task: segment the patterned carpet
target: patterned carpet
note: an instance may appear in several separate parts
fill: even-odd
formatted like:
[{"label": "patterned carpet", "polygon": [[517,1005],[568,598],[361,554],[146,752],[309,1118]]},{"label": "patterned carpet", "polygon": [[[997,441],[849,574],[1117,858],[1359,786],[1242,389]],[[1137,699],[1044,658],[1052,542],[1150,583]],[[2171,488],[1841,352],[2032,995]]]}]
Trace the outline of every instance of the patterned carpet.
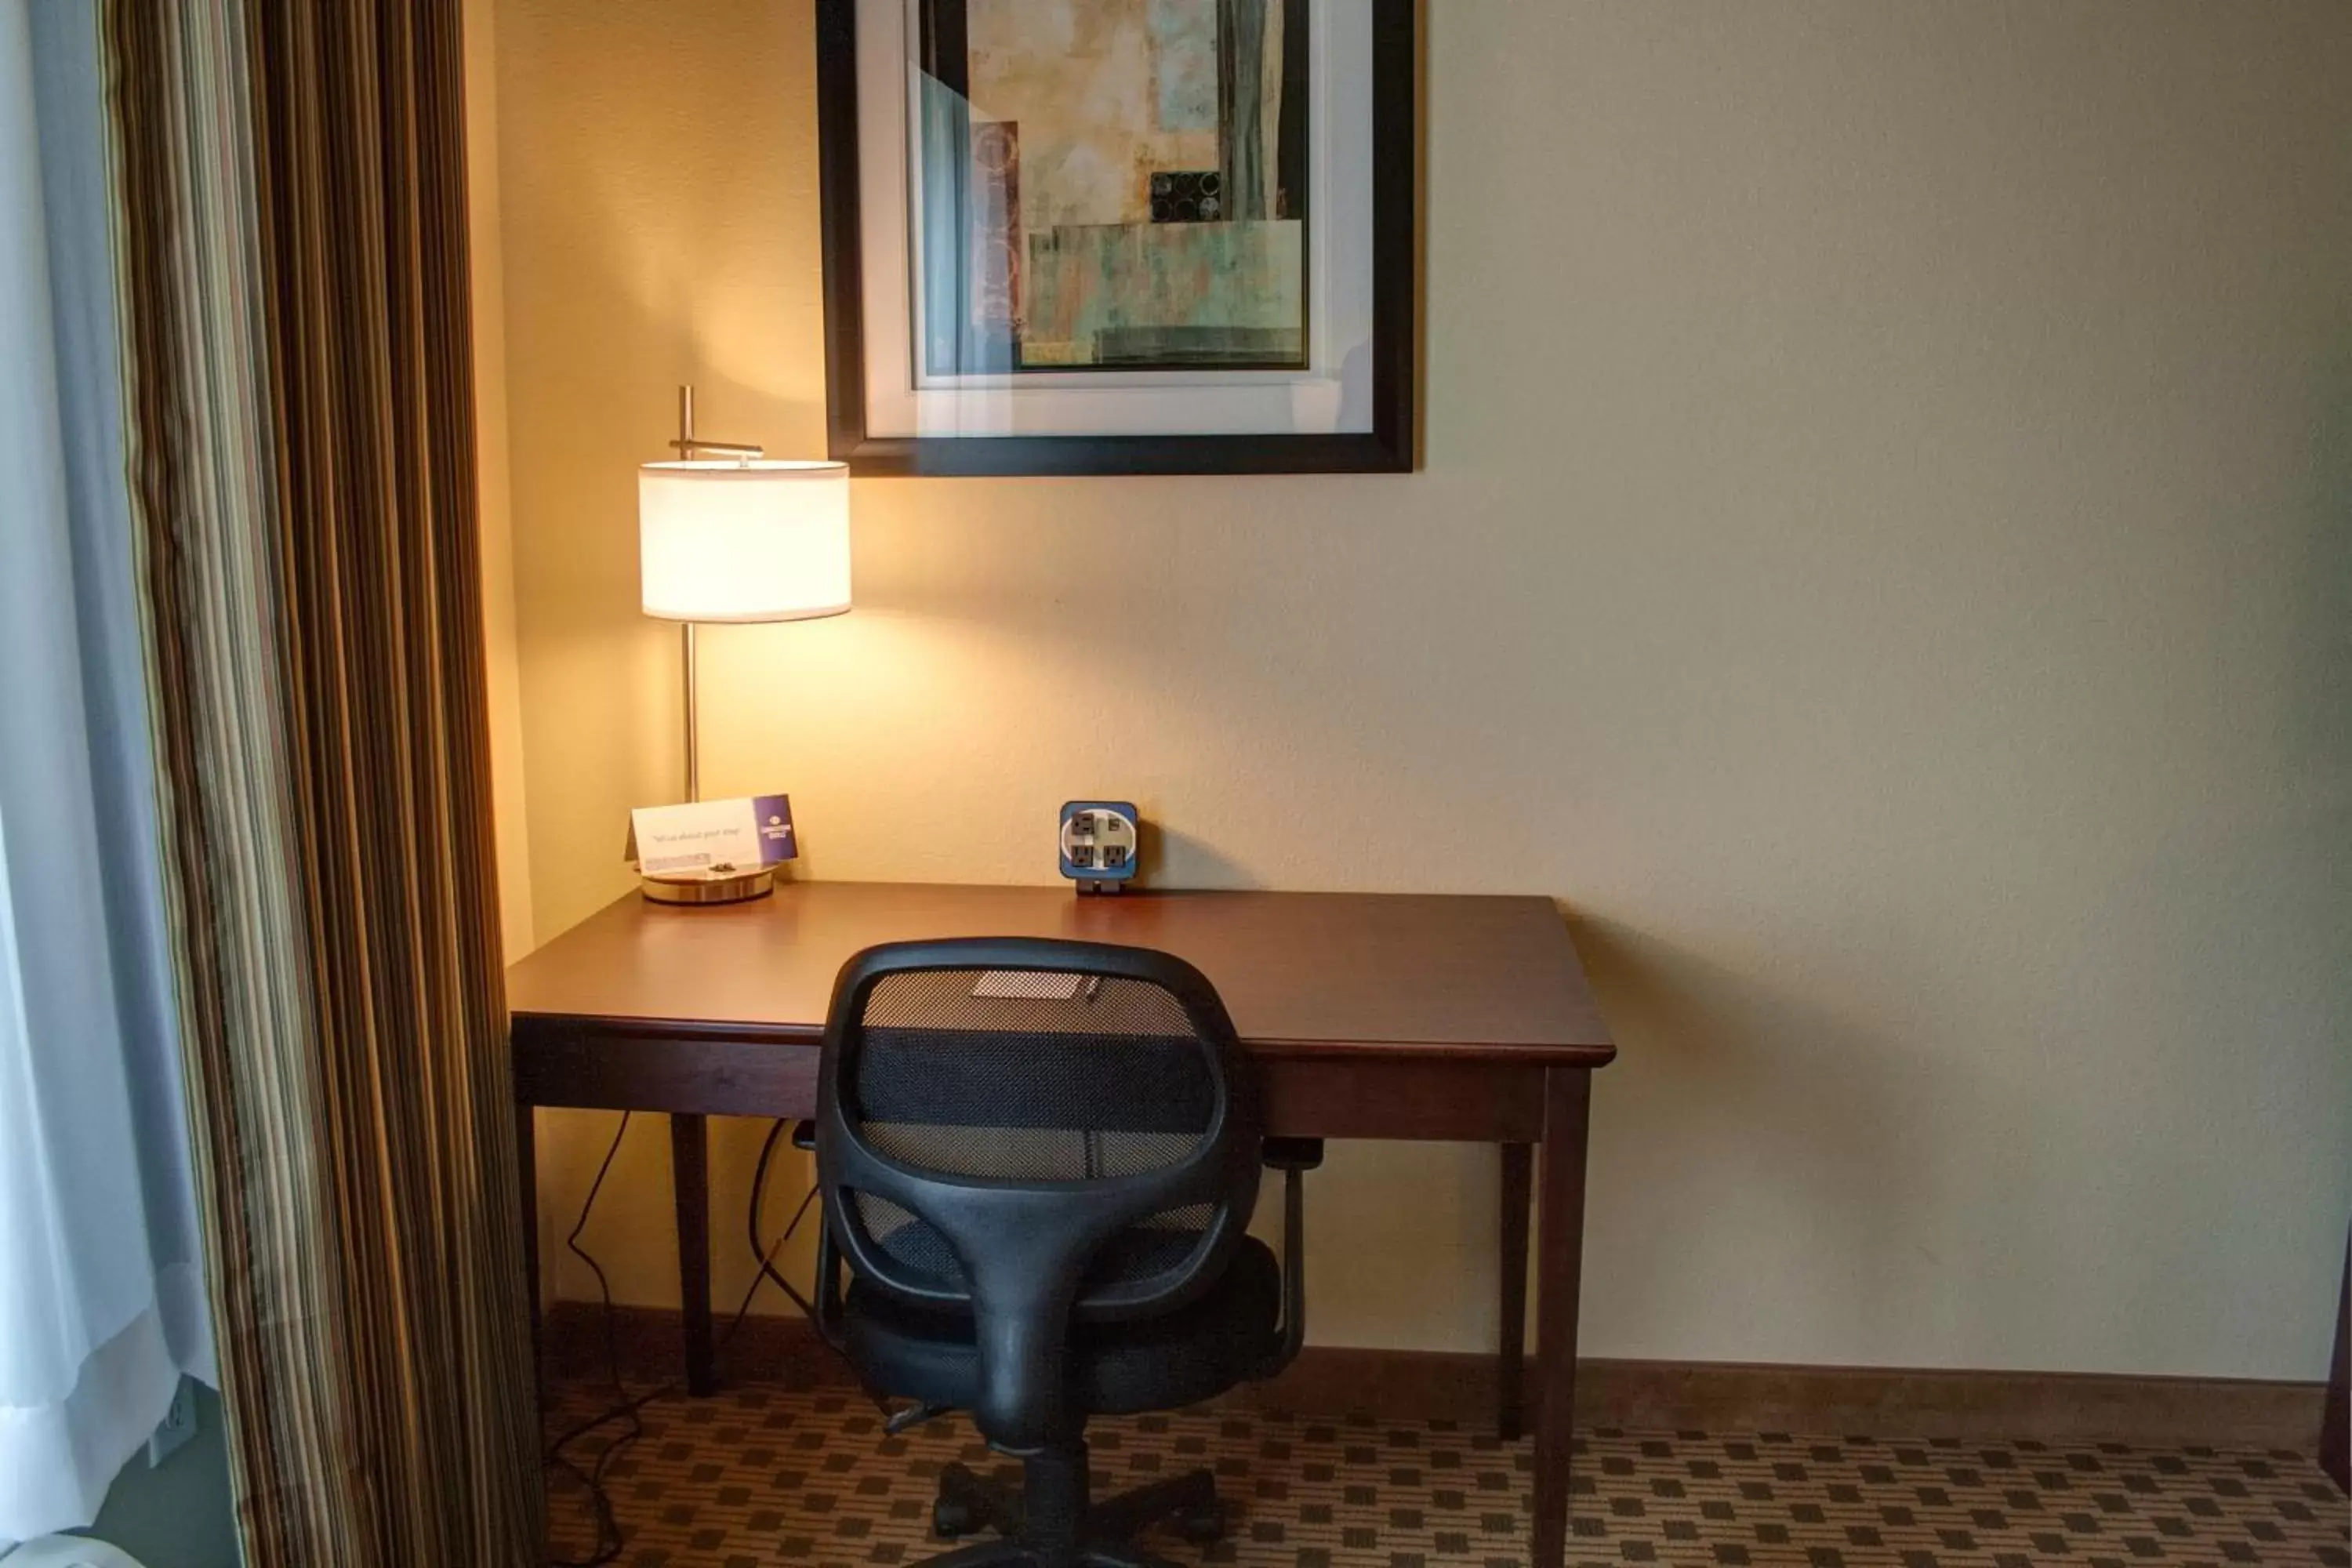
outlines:
[{"label": "patterned carpet", "polygon": [[[2252,1563],[2347,1568],[2347,1506],[2306,1456],[2290,1452],[2184,1450],[1601,1430],[1579,1439],[1570,1563],[1580,1565],[1645,1563],[1734,1568],[2002,1568],[2053,1562],[2095,1568]],[[607,1489],[626,1543],[614,1561],[636,1568],[757,1568],[787,1563],[837,1568],[911,1563],[943,1548],[928,1536],[932,1479],[951,1458],[985,1469],[997,1463],[961,1418],[947,1418],[886,1438],[872,1405],[845,1394],[744,1387],[699,1402],[667,1396],[644,1410],[645,1436],[613,1461]],[[1090,1434],[1098,1493],[1202,1465],[1214,1468],[1237,1524],[1207,1561],[1261,1568],[1504,1568],[1526,1562],[1531,1448],[1450,1424],[1330,1420],[1213,1409],[1097,1423]],[[584,1491],[559,1476],[551,1482],[555,1554],[584,1558],[596,1539]],[[610,1390],[580,1384],[559,1391],[551,1427],[565,1428],[610,1404]],[[1150,1544],[1180,1563],[1202,1562],[1202,1552],[1169,1536]],[[571,1451],[593,1460],[593,1437]]]}]

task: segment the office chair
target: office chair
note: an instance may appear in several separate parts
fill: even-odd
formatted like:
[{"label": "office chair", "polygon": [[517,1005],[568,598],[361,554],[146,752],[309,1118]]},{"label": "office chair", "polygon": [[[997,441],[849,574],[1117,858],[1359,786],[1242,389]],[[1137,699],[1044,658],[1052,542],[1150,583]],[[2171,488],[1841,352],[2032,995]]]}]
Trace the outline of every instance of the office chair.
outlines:
[{"label": "office chair", "polygon": [[[1274,1373],[1296,1357],[1304,1336],[1301,1172],[1320,1163],[1319,1142],[1265,1140],[1254,1069],[1211,983],[1182,960],[1148,950],[1027,938],[889,943],[855,955],[837,980],[820,1063],[815,1149],[825,1215],[818,1262],[818,1325],[875,1393],[916,1401],[904,1418],[966,1409],[991,1447],[1023,1462],[1020,1494],[955,1464],[941,1474],[933,1519],[940,1537],[999,1532],[931,1560],[933,1565],[1036,1564],[1040,1568],[1166,1568],[1132,1543],[1139,1531],[1163,1520],[1202,1544],[1225,1528],[1212,1471],[1198,1470],[1099,1501],[1090,1498],[1084,1428],[1089,1416],[1177,1408]],[[1246,1232],[1264,1163],[1286,1175],[1283,1261]]]}]

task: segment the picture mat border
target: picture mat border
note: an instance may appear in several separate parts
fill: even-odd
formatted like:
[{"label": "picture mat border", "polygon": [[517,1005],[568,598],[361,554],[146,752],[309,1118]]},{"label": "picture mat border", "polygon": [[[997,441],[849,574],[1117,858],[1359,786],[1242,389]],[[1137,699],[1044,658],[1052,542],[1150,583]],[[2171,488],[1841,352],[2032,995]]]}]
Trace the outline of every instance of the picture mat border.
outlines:
[{"label": "picture mat border", "polygon": [[[891,436],[868,431],[860,132],[859,13],[878,0],[816,0],[820,152],[830,453],[861,477],[1410,471],[1415,465],[1418,120],[1420,0],[1325,0],[1365,8],[1370,23],[1371,130],[1367,143],[1370,167],[1383,174],[1371,191],[1370,430],[1362,432],[1092,435]],[[893,58],[891,98],[904,92],[904,77]],[[900,0],[879,0],[905,27]],[[1089,375],[1087,390],[1099,396],[1100,377]],[[911,353],[899,361],[912,375]]]}]

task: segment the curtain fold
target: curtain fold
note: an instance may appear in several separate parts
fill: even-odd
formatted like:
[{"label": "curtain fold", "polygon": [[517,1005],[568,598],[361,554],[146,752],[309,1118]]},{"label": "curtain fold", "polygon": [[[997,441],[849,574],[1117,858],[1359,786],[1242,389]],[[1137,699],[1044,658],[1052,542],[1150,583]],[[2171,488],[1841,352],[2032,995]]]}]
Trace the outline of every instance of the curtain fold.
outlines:
[{"label": "curtain fold", "polygon": [[493,872],[474,479],[458,1],[107,0],[133,480],[146,593],[179,976],[208,1218],[233,1476],[248,1567],[534,1562],[541,1518]]},{"label": "curtain fold", "polygon": [[90,1523],[117,1473],[152,1431],[184,1372],[213,1375],[155,848],[155,786],[121,465],[121,436],[101,178],[104,140],[90,9],[47,0],[0,11],[0,316],[12,333],[0,364],[0,1551],[7,1541]]}]

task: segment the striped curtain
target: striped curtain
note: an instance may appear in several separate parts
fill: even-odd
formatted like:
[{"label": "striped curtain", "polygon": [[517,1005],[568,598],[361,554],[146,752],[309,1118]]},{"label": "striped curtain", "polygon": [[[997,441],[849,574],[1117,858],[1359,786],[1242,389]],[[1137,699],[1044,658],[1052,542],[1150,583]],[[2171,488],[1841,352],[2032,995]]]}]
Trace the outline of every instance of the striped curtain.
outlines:
[{"label": "striped curtain", "polygon": [[247,1568],[525,1563],[536,1560],[541,1518],[493,874],[472,426],[458,0],[102,0],[131,464],[173,927],[233,1472]]}]

